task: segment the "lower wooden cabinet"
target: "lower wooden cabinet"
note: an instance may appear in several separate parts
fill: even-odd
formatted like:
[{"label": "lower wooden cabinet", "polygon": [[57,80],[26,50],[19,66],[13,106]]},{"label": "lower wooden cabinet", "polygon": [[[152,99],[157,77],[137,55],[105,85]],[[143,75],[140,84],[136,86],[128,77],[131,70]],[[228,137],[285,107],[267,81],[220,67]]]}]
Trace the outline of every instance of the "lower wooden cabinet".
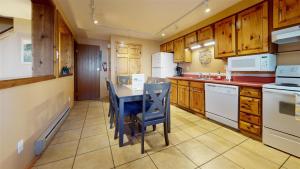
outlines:
[{"label": "lower wooden cabinet", "polygon": [[240,106],[239,123],[239,127],[242,133],[243,133],[251,137],[259,139],[261,138],[262,128],[262,116],[261,105],[262,101],[261,96],[261,88],[260,88],[241,87],[240,92]]},{"label": "lower wooden cabinet", "polygon": [[198,82],[191,82],[190,87],[190,109],[195,112],[204,115],[205,110],[204,112],[205,103],[204,101],[205,97],[204,92],[204,83]]},{"label": "lower wooden cabinet", "polygon": [[172,82],[171,86],[170,95],[170,102],[173,104],[177,104],[177,99],[178,91],[177,87],[178,89],[178,85],[177,84],[173,84]]},{"label": "lower wooden cabinet", "polygon": [[189,108],[189,101],[190,103],[189,94],[189,90],[190,90],[189,86],[185,86],[181,85],[178,84],[178,103],[177,103],[178,105],[183,107],[185,108]]}]

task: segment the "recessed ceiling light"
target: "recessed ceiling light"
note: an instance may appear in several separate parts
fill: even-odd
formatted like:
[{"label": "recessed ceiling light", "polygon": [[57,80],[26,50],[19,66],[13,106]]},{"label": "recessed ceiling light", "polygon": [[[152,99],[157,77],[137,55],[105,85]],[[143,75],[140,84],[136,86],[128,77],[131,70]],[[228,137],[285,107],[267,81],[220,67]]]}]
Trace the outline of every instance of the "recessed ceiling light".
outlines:
[{"label": "recessed ceiling light", "polygon": [[211,9],[210,8],[206,8],[205,11],[207,13],[211,11]]},{"label": "recessed ceiling light", "polygon": [[98,20],[94,20],[94,22],[93,20],[94,24],[98,24]]},{"label": "recessed ceiling light", "polygon": [[167,34],[164,33],[162,33],[161,36],[163,37]]}]

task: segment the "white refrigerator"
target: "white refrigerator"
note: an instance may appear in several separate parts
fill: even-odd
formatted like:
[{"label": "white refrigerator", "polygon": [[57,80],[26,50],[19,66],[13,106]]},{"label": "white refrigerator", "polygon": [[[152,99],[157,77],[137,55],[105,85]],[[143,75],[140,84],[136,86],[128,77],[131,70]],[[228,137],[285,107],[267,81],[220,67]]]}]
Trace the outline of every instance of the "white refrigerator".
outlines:
[{"label": "white refrigerator", "polygon": [[161,78],[171,77],[176,75],[176,68],[177,64],[173,62],[173,55],[172,53],[160,52],[152,55],[152,77],[156,77]]}]

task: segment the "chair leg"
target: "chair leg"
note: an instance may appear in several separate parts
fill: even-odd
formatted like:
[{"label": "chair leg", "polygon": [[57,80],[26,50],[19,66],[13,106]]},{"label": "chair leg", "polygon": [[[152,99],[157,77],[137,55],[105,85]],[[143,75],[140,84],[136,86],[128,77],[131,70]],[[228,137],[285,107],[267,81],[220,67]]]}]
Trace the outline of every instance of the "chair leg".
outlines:
[{"label": "chair leg", "polygon": [[109,118],[111,114],[111,105],[109,105],[109,109],[108,116]]},{"label": "chair leg", "polygon": [[156,131],[156,125],[152,125],[153,127],[153,131]]},{"label": "chair leg", "polygon": [[115,114],[115,113],[111,111],[110,114],[110,129],[114,128],[113,127],[113,123],[115,116],[114,118]]},{"label": "chair leg", "polygon": [[115,127],[114,139],[117,139],[118,137],[119,124],[118,121],[118,116],[116,113],[115,120],[116,120]]},{"label": "chair leg", "polygon": [[142,129],[141,138],[141,153],[144,154],[144,139],[145,129],[144,125],[142,125]]},{"label": "chair leg", "polygon": [[164,126],[164,134],[166,146],[170,145],[169,144],[168,133],[167,127],[167,124],[165,121]]}]

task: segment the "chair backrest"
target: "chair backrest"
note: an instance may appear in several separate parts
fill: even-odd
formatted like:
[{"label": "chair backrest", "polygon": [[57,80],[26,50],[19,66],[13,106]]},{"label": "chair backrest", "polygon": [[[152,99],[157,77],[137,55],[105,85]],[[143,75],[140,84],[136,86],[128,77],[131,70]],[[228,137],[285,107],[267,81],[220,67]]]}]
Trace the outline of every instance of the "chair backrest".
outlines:
[{"label": "chair backrest", "polygon": [[118,84],[121,85],[128,85],[130,82],[130,76],[118,76],[117,78],[118,80]]},{"label": "chair backrest", "polygon": [[[143,99],[143,112],[142,119],[144,122],[144,118],[145,114],[150,113],[155,113],[153,112],[165,114],[164,115],[166,119],[167,113],[166,114],[168,106],[167,104],[169,104],[170,90],[171,83],[169,82],[164,82],[162,83],[146,83],[144,84]],[[147,103],[151,102],[150,106],[147,110]]]},{"label": "chair backrest", "polygon": [[106,84],[109,94],[109,101],[112,106],[111,108],[112,108],[114,112],[118,112],[118,105],[117,98],[114,87],[112,81],[108,80],[106,80]]},{"label": "chair backrest", "polygon": [[170,80],[164,78],[152,77],[148,77],[147,82],[148,83],[159,83],[170,82]]}]

